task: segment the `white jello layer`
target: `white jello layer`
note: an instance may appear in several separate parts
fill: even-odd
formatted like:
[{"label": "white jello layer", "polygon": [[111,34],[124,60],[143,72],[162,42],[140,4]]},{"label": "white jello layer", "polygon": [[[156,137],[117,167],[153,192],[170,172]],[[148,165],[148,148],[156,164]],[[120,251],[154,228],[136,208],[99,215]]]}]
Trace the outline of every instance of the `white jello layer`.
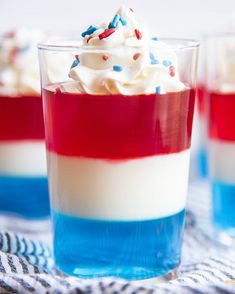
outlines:
[{"label": "white jello layer", "polygon": [[184,209],[186,200],[188,176],[190,151],[186,150],[181,152],[167,155],[158,155],[139,159],[122,161],[107,161],[105,160],[63,156],[48,151],[49,167],[50,189],[53,209],[66,214],[77,216],[97,219],[124,220],[138,220],[159,218],[174,214]]},{"label": "white jello layer", "polygon": [[0,175],[13,176],[27,176],[31,177],[38,176],[46,176],[46,157],[45,146],[44,141],[40,140],[41,141],[35,141],[23,140],[21,141],[14,141],[0,142]]},{"label": "white jello layer", "polygon": [[208,157],[209,155],[209,172],[212,179],[215,180],[225,183],[230,184],[235,184],[235,142],[233,142],[210,139],[208,144],[209,148]]}]

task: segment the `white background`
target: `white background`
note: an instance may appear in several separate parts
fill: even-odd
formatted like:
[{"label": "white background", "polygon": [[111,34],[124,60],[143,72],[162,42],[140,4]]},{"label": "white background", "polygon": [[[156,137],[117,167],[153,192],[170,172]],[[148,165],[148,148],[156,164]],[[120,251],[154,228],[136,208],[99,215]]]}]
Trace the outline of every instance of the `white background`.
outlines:
[{"label": "white background", "polygon": [[235,0],[121,0],[59,0],[0,0],[0,32],[13,28],[21,26],[37,27],[57,32],[70,30],[79,32],[90,24],[110,19],[121,4],[123,4],[134,9],[137,16],[145,25],[149,27],[154,35],[162,36],[187,37],[199,38],[203,34],[211,31],[222,30],[235,30]]}]

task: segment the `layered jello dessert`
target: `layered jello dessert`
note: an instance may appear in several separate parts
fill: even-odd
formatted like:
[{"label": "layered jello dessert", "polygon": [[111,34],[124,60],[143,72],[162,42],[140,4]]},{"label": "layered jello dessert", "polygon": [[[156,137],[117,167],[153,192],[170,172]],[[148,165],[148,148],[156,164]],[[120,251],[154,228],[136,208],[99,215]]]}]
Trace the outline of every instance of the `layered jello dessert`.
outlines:
[{"label": "layered jello dessert", "polygon": [[212,210],[214,223],[217,230],[222,233],[225,232],[230,236],[235,237],[235,152],[235,35],[231,34],[220,34],[207,37],[207,48],[208,52],[215,52],[209,58],[207,66],[208,77],[207,78],[207,94],[209,98],[209,112],[208,116],[209,122],[209,158],[210,176],[212,187]]},{"label": "layered jello dessert", "polygon": [[197,160],[195,167],[196,167],[196,175],[202,179],[207,178],[208,174],[208,137],[207,133],[208,125],[208,115],[207,117],[208,106],[206,86],[206,51],[203,39],[200,45],[200,50],[198,66],[197,82],[196,97],[196,102],[197,107],[196,108],[197,112],[196,113],[195,120],[196,124],[195,125],[196,129],[194,134],[197,135],[196,140]]},{"label": "layered jello dessert", "polygon": [[[162,42],[155,37],[151,38],[145,27],[137,22],[131,9],[122,6],[109,22],[97,26],[91,25],[82,34],[82,45],[74,46],[43,44],[39,45],[42,75],[46,82],[50,66],[44,67],[44,61],[50,59],[56,52],[67,51],[68,56],[73,55],[74,60],[70,68],[64,68],[69,77],[66,81],[59,80],[51,84],[43,83],[43,93],[47,154],[49,170],[49,181],[54,231],[54,253],[57,267],[66,273],[85,278],[108,276],[115,276],[128,279],[143,279],[168,274],[178,267],[180,261],[187,189],[191,137],[195,92],[189,81],[192,75],[186,75],[181,81],[179,73],[187,64],[178,64],[177,55],[173,48],[184,49],[188,46],[177,47],[177,40]],[[197,43],[190,42],[189,52],[195,57],[190,60],[191,68],[195,69]]]},{"label": "layered jello dessert", "polygon": [[198,158],[199,176],[203,178],[207,177],[208,173],[208,162],[207,164],[208,159],[207,134],[208,123],[207,116],[207,103],[208,105],[207,97],[207,93],[205,89],[205,87],[202,82],[197,85],[197,89],[196,93],[197,101],[198,118],[199,126],[198,124],[199,130],[199,143],[198,154]]},{"label": "layered jello dessert", "polygon": [[18,216],[29,218],[39,218],[49,216],[49,207],[44,140],[44,130],[42,108],[42,103],[40,95],[40,84],[39,69],[36,44],[42,37],[42,33],[37,30],[23,29],[9,32],[1,36],[0,41],[0,212],[7,214],[14,214]]}]

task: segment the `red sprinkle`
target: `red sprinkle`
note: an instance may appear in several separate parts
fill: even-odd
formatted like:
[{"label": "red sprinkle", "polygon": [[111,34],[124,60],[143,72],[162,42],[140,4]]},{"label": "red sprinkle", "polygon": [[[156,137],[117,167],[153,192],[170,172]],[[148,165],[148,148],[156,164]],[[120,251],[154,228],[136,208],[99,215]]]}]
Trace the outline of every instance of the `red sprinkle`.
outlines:
[{"label": "red sprinkle", "polygon": [[133,55],[133,59],[136,60],[140,57],[141,54],[140,53],[136,53]]},{"label": "red sprinkle", "polygon": [[92,35],[90,35],[87,39],[87,44],[90,40],[91,38],[92,40]]},{"label": "red sprinkle", "polygon": [[77,53],[75,56],[76,60],[78,60],[80,63],[79,55]]},{"label": "red sprinkle", "polygon": [[6,33],[3,35],[5,39],[6,38],[14,38],[16,34],[16,31],[12,30],[13,31],[10,31]]},{"label": "red sprinkle", "polygon": [[19,48],[17,47],[13,47],[10,53],[10,56],[9,57],[11,62],[14,62],[17,55],[19,51]]},{"label": "red sprinkle", "polygon": [[106,61],[110,58],[106,55],[103,55],[102,58],[105,62]]},{"label": "red sprinkle", "polygon": [[60,94],[61,92],[60,86],[59,88],[58,86],[55,90],[55,94]]},{"label": "red sprinkle", "polygon": [[174,66],[170,66],[169,68],[169,72],[172,77],[176,76],[175,75],[175,67]]},{"label": "red sprinkle", "polygon": [[143,39],[142,38],[142,33],[137,29],[134,30],[136,38],[139,40]]},{"label": "red sprinkle", "polygon": [[107,30],[100,34],[99,35],[99,39],[101,40],[108,37],[109,36],[116,31],[114,30],[116,29],[110,28],[112,29],[107,29]]}]

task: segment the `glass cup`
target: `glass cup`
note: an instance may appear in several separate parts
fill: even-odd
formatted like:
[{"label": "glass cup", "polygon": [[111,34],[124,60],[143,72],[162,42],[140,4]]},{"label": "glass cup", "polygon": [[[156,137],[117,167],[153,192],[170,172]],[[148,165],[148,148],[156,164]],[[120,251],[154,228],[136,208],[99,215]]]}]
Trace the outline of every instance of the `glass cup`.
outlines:
[{"label": "glass cup", "polygon": [[[90,54],[96,54],[96,58],[115,53],[115,49],[87,49],[70,42],[40,44],[39,48],[48,166],[49,185],[54,231],[54,253],[56,264],[63,272],[83,278],[114,276],[132,280],[143,279],[167,275],[172,276],[180,263],[185,213],[185,206],[187,191],[191,136],[195,94],[195,79],[198,43],[186,40],[169,39],[164,41],[175,50],[178,58],[178,64],[181,81],[188,86],[180,92],[163,94],[135,95],[128,96],[119,94],[111,95],[79,94],[72,91],[74,83],[68,76],[71,65],[77,56],[84,58]],[[62,58],[68,62],[64,66],[64,76],[54,76],[54,83],[51,82],[51,67],[54,62],[58,63]],[[136,53],[137,48],[132,48],[131,56]]]},{"label": "glass cup", "polygon": [[36,42],[28,42],[28,34],[35,34],[34,30],[29,32],[25,30],[12,32],[3,36],[0,40],[0,211],[4,219],[8,215],[28,219],[40,219],[48,218],[50,214],[48,189],[46,169],[46,159],[42,105],[42,101],[40,95],[40,78]]},{"label": "glass cup", "polygon": [[211,182],[212,194],[212,214],[214,225],[222,240],[226,241],[228,236],[235,237],[235,34],[231,33],[220,33],[212,35],[205,36],[206,52],[206,88],[208,104],[208,125],[209,147],[209,174]]}]

